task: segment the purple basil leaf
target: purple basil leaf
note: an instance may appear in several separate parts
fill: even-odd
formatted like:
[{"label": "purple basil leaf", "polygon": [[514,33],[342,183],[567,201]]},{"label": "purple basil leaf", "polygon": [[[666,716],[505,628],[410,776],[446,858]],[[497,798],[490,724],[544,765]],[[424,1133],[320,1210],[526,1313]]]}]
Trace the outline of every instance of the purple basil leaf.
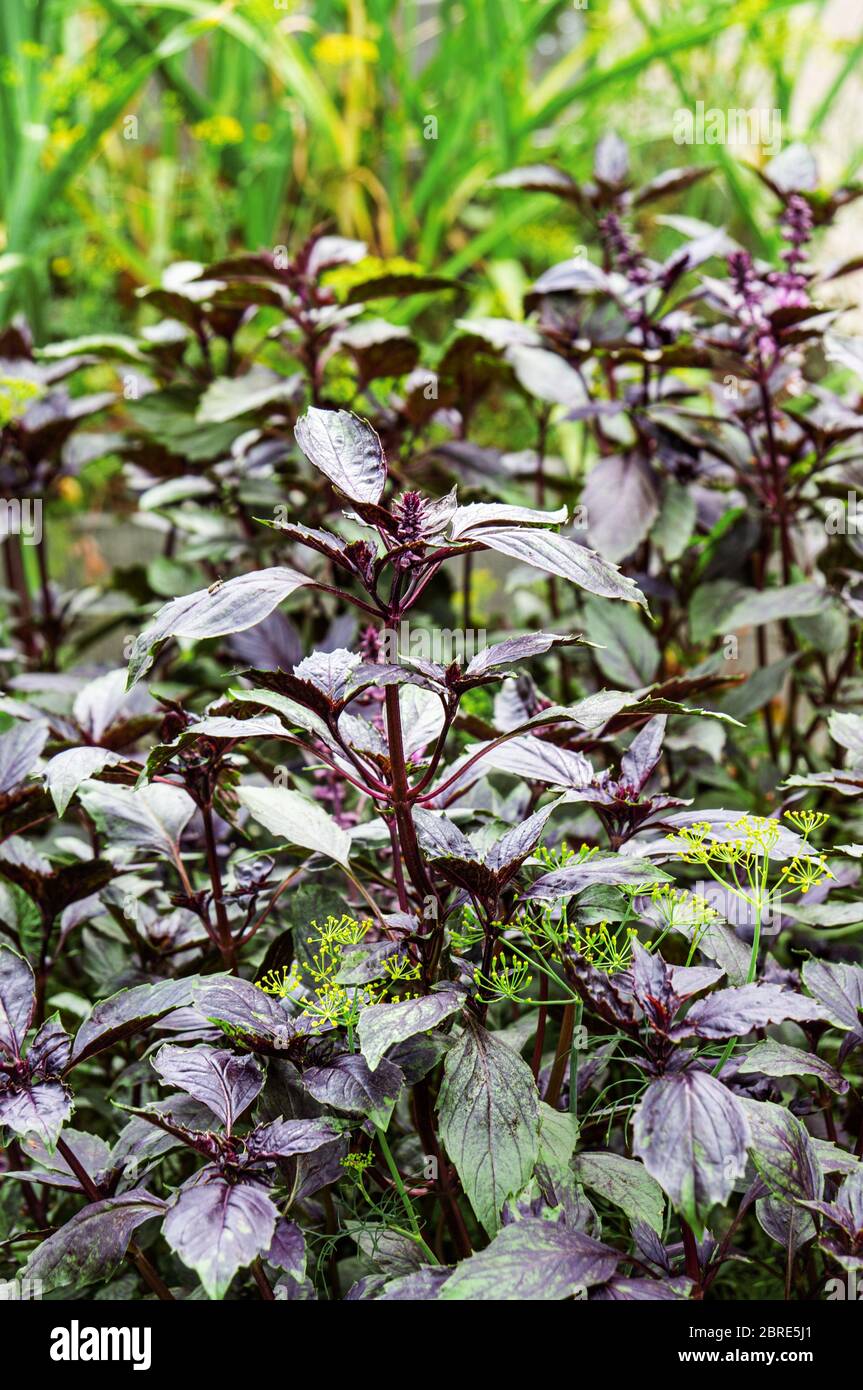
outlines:
[{"label": "purple basil leaf", "polygon": [[386,1051],[391,1047],[435,1027],[460,1009],[465,1001],[464,995],[453,988],[442,987],[419,999],[377,1004],[364,1008],[359,1015],[358,1032],[361,1051],[372,1072],[376,1071]]},{"label": "purple basil leaf", "polygon": [[712,172],[714,165],[705,164],[664,170],[633,194],[633,206],[640,207],[666,196],[683,191]]},{"label": "purple basil leaf", "polygon": [[28,1050],[27,1061],[32,1075],[37,1075],[43,1079],[59,1077],[68,1065],[71,1049],[71,1039],[55,1016],[43,1023],[37,1032]]},{"label": "purple basil leaf", "polygon": [[741,1074],[761,1074],[773,1077],[796,1077],[808,1075],[816,1077],[837,1094],[844,1095],[849,1091],[849,1082],[830,1064],[815,1054],[792,1047],[768,1038],[756,1044],[737,1065]]},{"label": "purple basil leaf", "polygon": [[47,723],[21,722],[15,724],[0,736],[0,795],[10,792],[24,781],[35,765],[48,738],[49,728]]},{"label": "purple basil leaf", "polygon": [[306,1068],[303,1073],[303,1083],[316,1100],[335,1109],[368,1117],[379,1127],[386,1129],[405,1078],[399,1067],[385,1059],[380,1061],[373,1073],[362,1054],[343,1054],[324,1066]]},{"label": "purple basil leaf", "polygon": [[413,817],[420,846],[424,853],[433,861],[443,858],[452,857],[479,862],[481,856],[472,844],[453,823],[444,816],[434,814],[420,807],[414,807]]},{"label": "purple basil leaf", "polygon": [[631,1034],[639,1032],[635,1014],[635,1006],[628,974],[624,973],[613,976],[597,969],[581,955],[575,955],[569,964],[574,985],[582,999],[606,1022]]},{"label": "purple basil leaf", "polygon": [[298,588],[311,582],[306,576],[283,566],[249,572],[227,581],[218,590],[203,589],[173,600],[161,608],[133,645],[128,671],[127,688],[131,688],[152,665],[158,651],[172,636],[200,639],[233,634],[255,626],[270,614],[286,598]]},{"label": "purple basil leaf", "polygon": [[614,1278],[599,1288],[590,1301],[687,1301],[689,1285],[687,1281],[676,1281],[676,1285],[649,1278]]},{"label": "purple basil leaf", "polygon": [[353,501],[377,504],[382,496],[387,474],[386,464],[378,435],[370,425],[347,411],[322,410],[311,406],[297,422],[294,433],[299,447],[313,465],[326,475],[339,491]]},{"label": "purple basil leaf", "polygon": [[305,1240],[301,1227],[294,1222],[282,1219],[278,1223],[269,1249],[266,1255],[267,1262],[275,1268],[281,1269],[299,1281],[305,1280],[306,1271],[306,1253]]},{"label": "purple basil leaf", "polygon": [[[79,1180],[60,1153],[49,1151],[40,1140],[31,1135],[23,1145],[29,1160],[34,1166],[22,1172],[7,1172],[4,1176],[78,1192],[82,1191]],[[103,1139],[97,1136],[66,1127],[63,1133],[64,1143],[74,1154],[97,1185],[105,1181],[112,1169],[111,1151]]]},{"label": "purple basil leaf", "polygon": [[[608,565],[622,561],[638,547],[647,535],[659,512],[659,498],[653,474],[645,459],[636,454],[607,456],[600,459],[589,473],[580,499],[589,517],[588,538]],[[604,590],[585,585],[591,592],[603,594]]]},{"label": "purple basil leaf", "polygon": [[836,1205],[848,1214],[850,1227],[855,1233],[863,1231],[863,1169],[859,1168],[847,1176],[839,1192]]},{"label": "purple basil leaf", "polygon": [[277,610],[254,627],[232,635],[227,644],[231,656],[237,661],[252,668],[268,671],[289,670],[302,659],[302,641],[299,631],[288,616]]},{"label": "purple basil leaf", "polygon": [[33,973],[27,961],[4,943],[0,948],[0,1051],[4,1051],[14,1058],[20,1058],[22,1044],[30,1026],[35,1007],[35,983]]},{"label": "purple basil leaf", "polygon": [[863,1019],[860,1014],[863,1009],[863,970],[860,966],[848,963],[825,961],[811,958],[803,964],[802,971],[803,982],[821,1007],[823,1015],[835,1026],[863,1037]]},{"label": "purple basil leaf", "polygon": [[747,1115],[740,1101],[720,1081],[704,1072],[691,1071],[669,1075],[649,1085],[635,1113],[633,1128],[633,1150],[692,1227],[699,1230],[713,1206],[728,1199],[735,1181],[744,1175],[749,1134]]},{"label": "purple basil leaf", "polygon": [[741,1102],[747,1117],[750,1133],[750,1148],[754,1164],[770,1194],[792,1199],[819,1200],[823,1191],[823,1171],[809,1134],[798,1119],[782,1106],[767,1102],[758,1102],[742,1098]]},{"label": "purple basil leaf", "polygon": [[544,653],[555,647],[575,644],[581,640],[578,636],[560,636],[544,632],[533,632],[520,637],[511,638],[485,649],[472,658],[466,670],[466,675],[471,676],[483,675],[488,672],[502,669]]},{"label": "purple basil leaf", "polygon": [[803,1246],[814,1238],[816,1234],[815,1224],[810,1213],[795,1202],[776,1196],[759,1198],[755,1207],[757,1220],[764,1231],[787,1251],[790,1245],[792,1254],[796,1254]]},{"label": "purple basil leaf", "polygon": [[426,1265],[415,1271],[387,1281],[375,1296],[376,1301],[433,1301],[438,1298],[452,1271],[449,1267],[431,1266]]},{"label": "purple basil leaf", "polygon": [[197,977],[193,982],[193,1006],[204,1021],[210,1019],[270,1040],[281,1040],[289,1036],[295,1028],[295,1023],[276,1000],[248,981],[239,978],[222,975],[210,977]]},{"label": "purple basil leaf", "polygon": [[596,884],[651,884],[667,880],[668,876],[654,866],[650,861],[626,856],[612,856],[594,855],[578,864],[542,875],[526,890],[524,896],[528,899],[551,899],[579,894],[587,888]]},{"label": "purple basil leaf", "polygon": [[35,1134],[49,1151],[53,1150],[60,1132],[72,1113],[72,1102],[70,1094],[64,1085],[56,1081],[25,1082],[0,1092],[0,1127],[5,1127],[21,1138]]},{"label": "purple basil leaf", "polygon": [[680,966],[671,966],[671,981],[674,991],[682,1001],[718,982],[725,972],[721,967],[695,966]]},{"label": "purple basil leaf", "polygon": [[183,980],[165,980],[124,990],[95,1005],[80,1027],[74,1041],[70,1066],[75,1065],[162,1018],[174,1010],[194,1003],[195,979],[191,978]]},{"label": "purple basil leaf", "polygon": [[457,509],[451,521],[449,534],[452,541],[481,541],[487,529],[503,526],[532,527],[549,526],[566,522],[569,511],[565,505],[553,512],[506,503],[471,503]]},{"label": "purple basil leaf", "polygon": [[23,1272],[25,1277],[41,1279],[44,1293],[59,1288],[86,1285],[109,1277],[123,1259],[134,1231],[145,1222],[162,1214],[167,1208],[167,1203],[148,1192],[136,1190],[87,1205],[49,1237],[31,1254]]},{"label": "purple basil leaf", "polygon": [[231,1133],[236,1121],[258,1095],[263,1085],[263,1075],[257,1062],[253,1056],[238,1057],[229,1051],[215,1049],[205,1045],[189,1048],[165,1044],[152,1059],[152,1064],[165,1084],[179,1088],[207,1106],[220,1120],[227,1133]]},{"label": "purple basil leaf", "polygon": [[568,1299],[611,1278],[621,1257],[618,1252],[582,1233],[552,1221],[537,1219],[525,1219],[500,1230],[486,1249],[461,1262],[443,1286],[439,1295],[442,1300],[489,1301],[547,1301]]},{"label": "purple basil leaf", "polygon": [[556,807],[555,803],[536,812],[520,824],[508,831],[492,845],[486,856],[486,866],[492,869],[502,882],[507,882],[518,867],[536,848],[540,841],[547,820]]},{"label": "purple basil leaf", "polygon": [[646,599],[634,581],[624,575],[608,560],[571,539],[552,532],[535,528],[504,527],[499,529],[487,527],[473,537],[487,547],[526,564],[569,581],[591,593],[604,597],[639,603],[646,608]]},{"label": "purple basil leaf", "polygon": [[294,668],[293,675],[298,679],[309,682],[325,695],[327,701],[336,704],[343,700],[355,668],[359,665],[361,658],[356,654],[344,649],[337,649],[329,652],[314,651]]},{"label": "purple basil leaf", "polygon": [[180,839],[195,812],[194,801],[183,788],[165,783],[155,783],[134,788],[93,782],[82,786],[79,792],[79,800],[111,846],[132,846],[137,850],[161,857],[178,858]]},{"label": "purple basil leaf", "polygon": [[43,776],[58,815],[64,814],[72,797],[81,783],[94,777],[107,766],[112,766],[122,761],[121,757],[107,749],[95,747],[69,748],[57,754],[48,761],[44,769]]},{"label": "purple basil leaf", "polygon": [[677,1039],[693,1036],[714,1040],[719,1040],[743,1034],[770,1024],[791,1020],[801,1022],[818,1020],[824,1017],[821,1006],[806,997],[770,984],[749,984],[722,990],[696,1002],[672,1031],[672,1036]]},{"label": "purple basil leaf", "polygon": [[667,716],[658,716],[649,721],[638,733],[621,759],[621,782],[625,782],[640,794],[660,759],[667,721]]},{"label": "purple basil leaf", "polygon": [[637,940],[633,939],[632,948],[633,967],[631,972],[633,995],[645,1014],[661,1031],[665,1032],[680,1002],[673,986],[672,970],[657,952],[648,952]]},{"label": "purple basil leaf", "polygon": [[519,189],[529,191],[547,192],[569,200],[577,199],[578,187],[570,175],[551,165],[542,164],[514,168],[496,177],[491,181],[494,187],[505,189]]},{"label": "purple basil leaf", "polygon": [[313,1152],[330,1143],[338,1137],[334,1122],[326,1118],[308,1119],[275,1120],[252,1131],[246,1138],[246,1147],[253,1161],[265,1161],[291,1157],[295,1155]]},{"label": "purple basil leaf", "polygon": [[812,191],[818,187],[819,179],[818,167],[812,151],[802,142],[796,142],[785,147],[766,167],[765,175],[770,184],[783,194]]},{"label": "purple basil leaf", "polygon": [[625,185],[629,177],[630,165],[627,143],[613,130],[603,135],[597,143],[594,154],[593,172],[597,181],[615,189],[620,188]]},{"label": "purple basil leaf", "polygon": [[165,1239],[183,1262],[197,1273],[209,1298],[221,1299],[227,1291],[235,1274],[269,1249],[278,1217],[277,1209],[265,1191],[259,1187],[244,1183],[232,1184],[216,1173],[210,1179],[183,1190],[165,1217],[163,1228]]},{"label": "purple basil leaf", "polygon": [[[510,739],[496,747],[489,747],[475,765],[481,773],[491,769],[529,780],[570,789],[583,789],[594,780],[594,770],[587,758],[579,752],[559,747],[532,734]],[[484,745],[473,745],[467,751],[472,755],[479,751]]]}]

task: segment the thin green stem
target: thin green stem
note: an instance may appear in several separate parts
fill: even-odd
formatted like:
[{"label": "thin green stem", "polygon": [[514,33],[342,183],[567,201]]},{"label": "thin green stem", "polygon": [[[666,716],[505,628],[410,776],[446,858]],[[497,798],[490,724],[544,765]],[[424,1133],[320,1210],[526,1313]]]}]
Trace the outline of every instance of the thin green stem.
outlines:
[{"label": "thin green stem", "polygon": [[439,1262],[423,1238],[415,1211],[386,1139],[384,1130],[376,1125],[376,1134],[380,1149],[384,1157],[405,1210],[414,1237],[428,1256],[430,1262],[436,1266]]}]

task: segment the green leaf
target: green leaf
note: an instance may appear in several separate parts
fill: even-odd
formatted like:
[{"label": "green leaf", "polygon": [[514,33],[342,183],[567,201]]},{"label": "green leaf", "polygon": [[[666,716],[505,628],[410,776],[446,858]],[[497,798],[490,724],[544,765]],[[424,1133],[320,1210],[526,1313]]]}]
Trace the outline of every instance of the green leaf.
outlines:
[{"label": "green leaf", "polygon": [[576,1118],[568,1111],[558,1111],[541,1100],[539,1107],[538,1162],[555,1175],[561,1176],[569,1173],[572,1156],[578,1138],[579,1128]]},{"label": "green leaf", "polygon": [[239,788],[236,794],[240,804],[246,808],[253,819],[285,843],[321,853],[343,865],[347,865],[351,847],[350,835],[320,806],[299,793],[284,787],[263,788],[250,786]]},{"label": "green leaf", "polygon": [[442,1139],[479,1221],[491,1236],[498,1230],[501,1208],[508,1197],[520,1191],[529,1180],[539,1153],[539,1097],[532,1073],[522,1058],[467,1016],[464,1031],[447,1056],[438,1106]]},{"label": "green leaf", "polygon": [[664,1226],[665,1201],[662,1189],[641,1163],[610,1152],[581,1153],[576,1160],[576,1172],[580,1181],[623,1210],[631,1221],[644,1221],[661,1236]]},{"label": "green leaf", "polygon": [[633,690],[649,685],[653,680],[659,667],[660,655],[657,643],[638,614],[631,608],[611,605],[587,599],[584,604],[585,628],[588,640],[596,644],[595,659],[604,676],[618,686]]},{"label": "green leaf", "polygon": [[730,633],[740,628],[798,617],[814,616],[822,612],[829,602],[829,596],[824,589],[814,584],[802,583],[783,587],[761,590],[739,591],[729,610],[719,615],[715,632]]},{"label": "green leaf", "polygon": [[362,1053],[372,1072],[376,1070],[385,1053],[390,1047],[435,1027],[463,1006],[464,996],[452,989],[442,988],[416,1000],[406,1000],[396,1003],[385,1003],[373,1005],[362,1010],[358,1025],[358,1034]]},{"label": "green leaf", "polygon": [[754,1046],[739,1064],[739,1071],[746,1074],[753,1073],[776,1077],[796,1077],[804,1075],[815,1076],[837,1094],[846,1094],[850,1083],[831,1065],[816,1055],[766,1038]]},{"label": "green leaf", "polygon": [[[679,559],[686,549],[693,534],[696,522],[696,504],[691,492],[681,484],[669,478],[665,483],[660,512],[651,531],[651,538],[662,552],[667,562],[671,563]],[[699,174],[707,170],[697,170]]]},{"label": "green leaf", "polygon": [[439,1296],[442,1300],[501,1301],[549,1301],[584,1296],[589,1287],[604,1283],[613,1275],[620,1257],[618,1253],[581,1232],[552,1221],[537,1219],[526,1219],[504,1227],[486,1249],[462,1262],[444,1285]]},{"label": "green leaf", "polygon": [[741,1097],[750,1130],[749,1147],[755,1167],[772,1195],[795,1199],[820,1199],[823,1192],[823,1171],[810,1136],[799,1120],[780,1105],[768,1102],[757,1102]]},{"label": "green leaf", "polygon": [[283,377],[257,364],[246,374],[235,378],[221,377],[212,382],[201,398],[195,417],[203,424],[222,424],[274,404],[290,401],[297,391],[297,379]]}]

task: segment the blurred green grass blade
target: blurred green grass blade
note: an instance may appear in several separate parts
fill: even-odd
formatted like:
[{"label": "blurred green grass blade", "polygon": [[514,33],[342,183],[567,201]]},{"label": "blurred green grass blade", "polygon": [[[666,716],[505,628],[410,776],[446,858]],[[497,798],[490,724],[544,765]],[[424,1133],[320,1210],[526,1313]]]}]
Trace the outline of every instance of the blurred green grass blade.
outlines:
[{"label": "blurred green grass blade", "polygon": [[[740,215],[754,244],[762,255],[769,255],[772,248],[772,239],[764,233],[750,206],[750,198],[744,184],[738,163],[732,156],[724,144],[711,146],[711,160],[715,160],[720,166]],[[681,100],[690,110],[694,110],[694,102],[675,55],[668,55],[663,60],[672,77]],[[634,11],[652,43],[659,39],[658,30],[639,0],[631,0]]]},{"label": "blurred green grass blade", "polygon": [[[200,31],[197,24],[185,24],[172,31],[149,56],[138,60],[112,90],[109,98],[95,113],[83,135],[70,146],[51,169],[43,169],[40,159],[42,139],[38,133],[24,133],[32,147],[29,156],[26,149],[21,154],[18,172],[7,211],[7,247],[11,252],[29,253],[35,230],[47,209],[96,152],[103,136],[125,111],[146,80],[165,58],[180,53],[194,42]],[[6,309],[14,279],[10,279],[0,292],[0,312]]]},{"label": "blurred green grass blade", "polygon": [[117,0],[121,4],[134,3],[141,7],[157,10],[172,10],[192,16],[201,23],[201,34],[217,25],[220,31],[230,34],[257,56],[296,96],[317,128],[327,134],[343,167],[349,167],[351,140],[345,125],[324,84],[294,38],[273,25],[264,30],[258,27],[252,14],[247,18],[221,5],[212,5],[196,0]]},{"label": "blurred green grass blade", "polygon": [[525,133],[551,121],[562,114],[571,104],[615,83],[639,76],[648,66],[662,59],[703,45],[735,24],[753,20],[753,13],[763,16],[810,2],[810,0],[765,0],[756,10],[750,0],[726,8],[709,20],[675,26],[606,67],[586,74],[571,82],[572,71],[578,67],[583,56],[580,46],[559,62],[539,85],[528,105],[529,115]]},{"label": "blurred green grass blade", "polygon": [[[194,120],[206,119],[214,113],[215,107],[187,78],[176,63],[170,60],[166,60],[160,64],[160,70],[166,83],[182,100],[190,117]],[[120,0],[98,0],[99,5],[115,22],[128,32],[142,55],[148,55],[153,47],[153,37],[129,4],[122,4]]]},{"label": "blurred green grass blade", "polygon": [[806,136],[807,141],[812,142],[818,135],[833,106],[849,78],[859,74],[863,57],[863,34],[848,51],[844,61],[810,120]]}]

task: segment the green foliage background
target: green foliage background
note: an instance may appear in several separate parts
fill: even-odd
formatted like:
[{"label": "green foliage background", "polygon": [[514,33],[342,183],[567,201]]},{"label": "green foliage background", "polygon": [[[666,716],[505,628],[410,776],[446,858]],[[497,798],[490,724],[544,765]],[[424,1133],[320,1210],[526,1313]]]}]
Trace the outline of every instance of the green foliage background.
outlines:
[{"label": "green foliage background", "polygon": [[552,159],[583,176],[598,136],[615,127],[634,144],[636,178],[691,160],[716,163],[717,175],[692,191],[677,212],[720,219],[757,250],[769,250],[756,226],[763,192],[745,164],[767,161],[759,149],[674,145],[673,112],[693,105],[782,111],[784,142],[805,138],[822,154],[828,183],[853,178],[863,159],[854,112],[859,102],[863,17],[833,0],[586,0],[441,0],[159,0],[19,0],[0,6],[0,299],[3,314],[23,308],[41,339],[128,326],[141,316],[134,292],[179,257],[206,262],[232,249],[294,244],[322,221],[367,242],[376,256],[403,255],[456,275],[475,269],[477,290],[502,312],[519,311],[526,275],[568,254],[575,230],[545,196],[488,196],[488,180],[518,163]]}]

